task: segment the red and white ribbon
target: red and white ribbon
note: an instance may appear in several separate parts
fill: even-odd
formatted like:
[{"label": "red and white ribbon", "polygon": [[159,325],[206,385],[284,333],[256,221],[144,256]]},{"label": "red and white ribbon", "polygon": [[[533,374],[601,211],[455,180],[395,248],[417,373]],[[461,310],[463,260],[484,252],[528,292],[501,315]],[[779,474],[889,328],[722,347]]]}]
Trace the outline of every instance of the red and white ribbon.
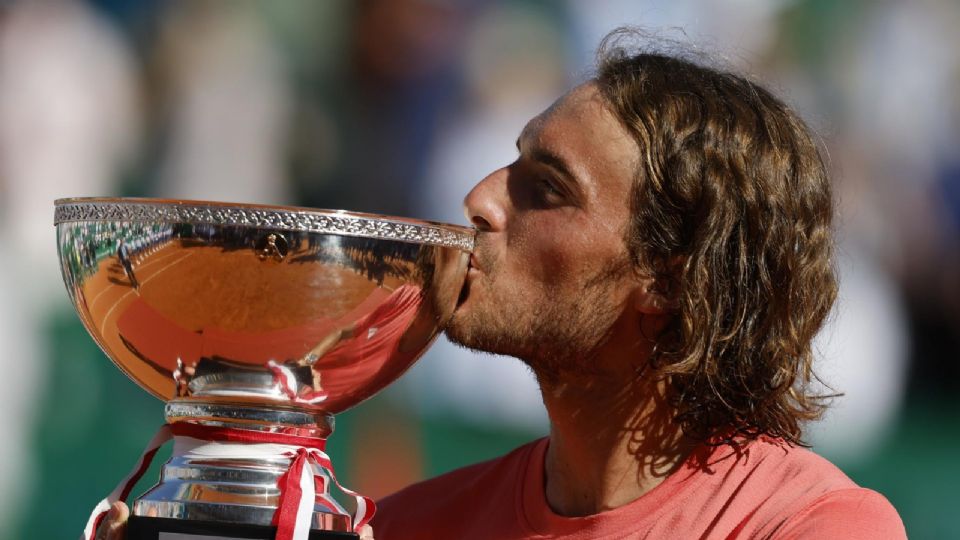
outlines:
[{"label": "red and white ribbon", "polygon": [[356,510],[353,519],[354,531],[358,530],[369,522],[375,512],[375,504],[371,499],[342,486],[336,478],[330,458],[325,452],[325,439],[286,434],[214,427],[183,423],[162,426],[150,442],[134,468],[106,498],[100,501],[91,514],[83,533],[84,540],[92,540],[94,534],[113,502],[126,500],[133,487],[149,466],[158,449],[172,438],[174,442],[174,455],[191,457],[248,458],[285,457],[292,459],[287,472],[279,479],[280,499],[272,524],[277,526],[276,540],[307,540],[315,505],[319,504],[332,513],[347,513],[329,494],[330,480],[356,500]]},{"label": "red and white ribbon", "polygon": [[297,391],[298,385],[296,378],[292,370],[288,367],[273,360],[270,360],[267,365],[268,369],[273,373],[275,383],[288,398],[295,403],[314,405],[325,401],[329,396],[324,390],[310,390],[303,393],[302,395]]},{"label": "red and white ribbon", "polygon": [[114,502],[119,501],[125,501],[133,487],[148,468],[159,448],[171,438],[170,425],[165,424],[161,427],[148,444],[135,466],[110,494],[96,505],[83,531],[83,540],[92,540],[96,530]]}]

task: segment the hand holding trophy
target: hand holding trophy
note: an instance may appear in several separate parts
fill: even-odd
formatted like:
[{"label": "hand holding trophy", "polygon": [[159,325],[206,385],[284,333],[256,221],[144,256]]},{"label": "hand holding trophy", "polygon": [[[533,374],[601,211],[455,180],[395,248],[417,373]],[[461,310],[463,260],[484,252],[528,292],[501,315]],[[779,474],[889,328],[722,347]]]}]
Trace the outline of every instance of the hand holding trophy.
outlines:
[{"label": "hand holding trophy", "polygon": [[[375,512],[373,501],[340,485],[324,446],[333,429],[333,416],[371,396],[400,376],[426,349],[453,313],[464,279],[474,236],[470,228],[346,212],[219,203],[136,199],[71,199],[56,201],[55,221],[64,282],[85,327],[110,359],[137,384],[166,402],[165,421],[130,474],[95,509],[83,534],[89,540],[113,502],[124,501],[158,449],[172,439],[173,455],[163,468],[160,482],[133,502],[126,532],[127,539],[186,540],[199,537],[315,540],[356,537]],[[332,495],[334,486],[353,498],[355,510],[349,513]]]}]

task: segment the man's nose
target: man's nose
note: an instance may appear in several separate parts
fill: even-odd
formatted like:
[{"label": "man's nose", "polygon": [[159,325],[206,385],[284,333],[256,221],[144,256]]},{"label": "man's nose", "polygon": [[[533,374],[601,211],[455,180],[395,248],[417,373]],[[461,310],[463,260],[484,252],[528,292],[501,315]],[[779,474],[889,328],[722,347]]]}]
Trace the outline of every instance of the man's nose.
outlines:
[{"label": "man's nose", "polygon": [[481,232],[491,232],[503,230],[506,220],[507,197],[506,192],[506,168],[493,172],[478,183],[466,196],[464,200],[464,209],[467,220]]}]

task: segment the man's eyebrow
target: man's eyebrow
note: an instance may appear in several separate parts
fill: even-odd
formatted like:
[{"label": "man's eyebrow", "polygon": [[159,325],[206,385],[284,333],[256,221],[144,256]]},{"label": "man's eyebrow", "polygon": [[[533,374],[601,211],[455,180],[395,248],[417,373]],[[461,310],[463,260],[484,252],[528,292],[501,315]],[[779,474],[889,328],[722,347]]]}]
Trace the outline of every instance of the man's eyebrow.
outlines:
[{"label": "man's eyebrow", "polygon": [[[546,166],[554,170],[559,176],[558,180],[563,185],[570,196],[577,200],[581,200],[584,194],[580,179],[572,172],[566,161],[557,154],[545,148],[534,146],[536,147],[526,149],[526,157],[536,162]],[[518,151],[521,151],[521,141],[524,139],[523,132],[516,142]]]},{"label": "man's eyebrow", "polygon": [[529,151],[530,158],[536,161],[546,165],[554,169],[569,180],[574,182],[578,179],[570,170],[565,161],[559,156],[545,149],[539,148],[535,148]]},{"label": "man's eyebrow", "polygon": [[[528,149],[528,157],[536,161],[551,167],[566,177],[574,182],[577,178],[571,171],[564,160],[558,155],[544,148],[538,147]],[[526,133],[526,128],[522,134],[517,138],[516,143],[517,150],[521,152],[521,143]]]}]

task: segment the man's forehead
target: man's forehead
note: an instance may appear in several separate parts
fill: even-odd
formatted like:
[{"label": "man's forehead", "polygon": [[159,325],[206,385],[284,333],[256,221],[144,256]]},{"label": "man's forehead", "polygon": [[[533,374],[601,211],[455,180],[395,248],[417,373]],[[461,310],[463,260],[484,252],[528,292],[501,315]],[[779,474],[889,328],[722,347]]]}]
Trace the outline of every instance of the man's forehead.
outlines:
[{"label": "man's forehead", "polygon": [[521,133],[521,138],[538,136],[546,129],[562,129],[566,134],[573,135],[580,134],[587,137],[596,139],[603,144],[615,144],[621,147],[625,145],[635,147],[635,141],[614,114],[605,97],[594,82],[588,82],[575,87],[559,98],[544,111],[529,121]]},{"label": "man's forehead", "polygon": [[539,133],[549,121],[563,115],[570,115],[576,117],[580,117],[589,112],[595,113],[606,110],[606,103],[595,83],[589,82],[575,87],[561,96],[542,112],[530,120],[521,132],[521,138],[533,136]]},{"label": "man's forehead", "polygon": [[609,166],[629,169],[631,177],[639,159],[639,148],[635,140],[615,116],[595,83],[589,82],[576,87],[561,97],[542,113],[530,120],[521,133],[518,143],[533,146],[553,146],[557,153],[568,159],[589,162],[600,161]]}]

